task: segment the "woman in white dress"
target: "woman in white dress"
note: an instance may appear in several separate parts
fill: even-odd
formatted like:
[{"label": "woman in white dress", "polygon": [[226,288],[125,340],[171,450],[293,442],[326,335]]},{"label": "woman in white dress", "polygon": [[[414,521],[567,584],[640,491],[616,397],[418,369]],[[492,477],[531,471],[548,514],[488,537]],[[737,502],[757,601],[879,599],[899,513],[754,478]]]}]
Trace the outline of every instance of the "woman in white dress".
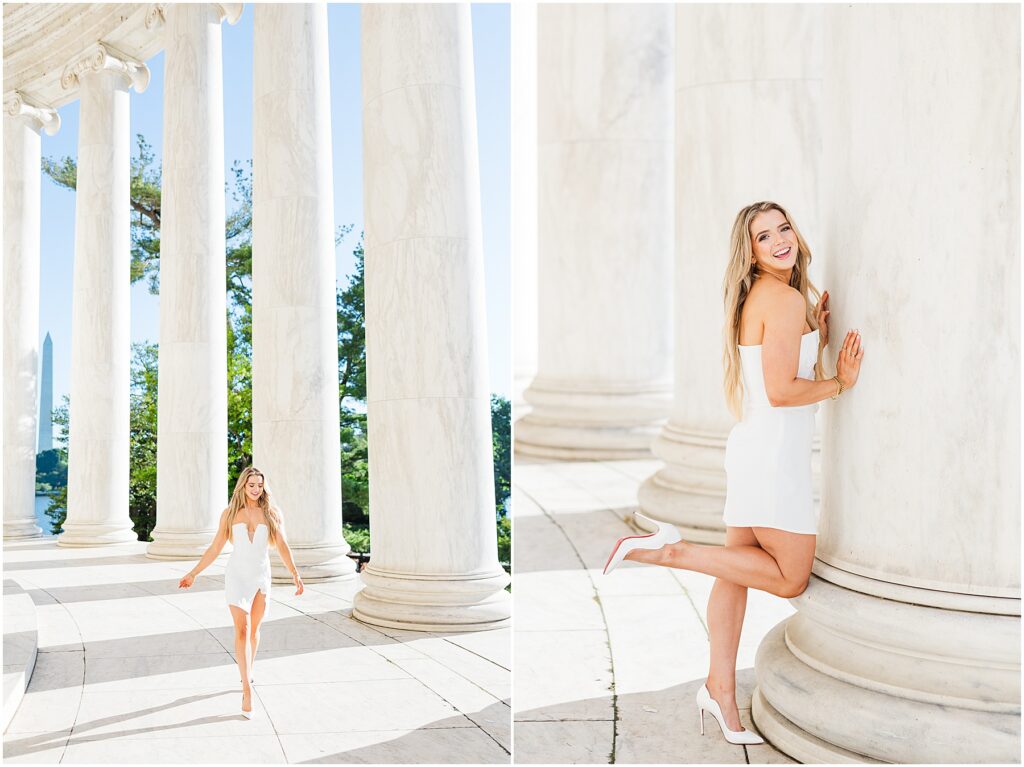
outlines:
[{"label": "woman in white dress", "polygon": [[217,535],[199,562],[179,583],[179,588],[189,588],[197,576],[218,557],[226,542],[231,541],[233,546],[225,572],[225,597],[230,609],[235,629],[235,652],[243,689],[242,712],[249,719],[252,715],[251,685],[254,681],[253,666],[260,639],[259,627],[267,612],[271,581],[269,545],[275,546],[285,566],[292,575],[297,595],[302,595],[304,588],[286,541],[280,512],[273,506],[261,471],[251,466],[243,470],[238,479],[228,506],[220,516]]},{"label": "woman in white dress", "polygon": [[[812,497],[810,459],[817,402],[838,397],[856,384],[864,351],[858,330],[848,331],[839,353],[836,375],[828,379],[823,373],[822,353],[828,342],[828,292],[820,295],[809,280],[810,250],[785,209],[773,202],[759,202],[743,208],[735,219],[731,237],[731,255],[724,282],[725,305],[724,360],[726,401],[738,421],[729,434],[725,454],[727,485],[724,516],[726,539],[724,547],[699,545],[683,541],[675,527],[649,519],[657,532],[644,536],[632,536],[618,540],[605,567],[606,574],[624,559],[705,573],[716,578],[706,610],[711,653],[708,678],[696,696],[703,735],[705,710],[715,717],[729,743],[762,744],[760,736],[741,727],[735,696],[735,664],[749,587],[787,598],[797,597],[806,588],[814,556],[817,520]],[[818,300],[812,307],[810,293]]]}]

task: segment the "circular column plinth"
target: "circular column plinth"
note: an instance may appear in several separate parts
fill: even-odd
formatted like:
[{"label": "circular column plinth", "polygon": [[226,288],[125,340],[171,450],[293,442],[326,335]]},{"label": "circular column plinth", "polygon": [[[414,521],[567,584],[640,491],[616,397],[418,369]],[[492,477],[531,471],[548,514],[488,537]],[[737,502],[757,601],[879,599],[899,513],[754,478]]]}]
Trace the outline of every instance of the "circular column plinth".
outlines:
[{"label": "circular column plinth", "polygon": [[523,394],[531,410],[516,422],[515,449],[519,454],[564,460],[604,460],[646,458],[651,456],[651,444],[661,430],[671,406],[671,384],[666,381],[663,385],[647,388],[602,386],[601,390],[589,390],[577,384],[546,381],[537,378]]},{"label": "circular column plinth", "polygon": [[151,534],[154,540],[148,544],[145,553],[148,558],[160,560],[171,560],[198,559],[204,554],[216,535],[216,530],[202,531],[178,531],[154,530]]},{"label": "circular column plinth", "polygon": [[800,612],[774,628],[760,644],[755,663],[758,685],[751,714],[760,732],[778,748],[801,762],[848,762],[855,761],[965,763],[1018,761],[1020,753],[1019,617],[939,608],[888,600],[845,589],[813,575],[808,589],[794,603]]},{"label": "circular column plinth", "polygon": [[31,538],[41,537],[43,533],[41,529],[36,523],[33,517],[32,519],[24,519],[5,521],[3,525],[3,538],[7,540]]},{"label": "circular column plinth", "polygon": [[[347,543],[331,545],[317,544],[306,546],[289,542],[289,546],[293,560],[304,582],[337,581],[350,580],[356,577],[355,564],[348,556],[350,549]],[[285,567],[276,550],[270,551],[272,579],[273,583],[292,583],[292,576]]]},{"label": "circular column plinth", "polygon": [[434,576],[380,571],[369,565],[360,573],[365,586],[354,598],[353,616],[368,624],[401,629],[423,631],[475,631],[497,629],[510,625],[511,606],[510,595],[504,589],[511,579],[503,570],[463,576],[443,575]]},{"label": "circular column plinth", "polygon": [[65,522],[62,528],[62,532],[57,539],[57,545],[64,547],[87,547],[118,544],[138,541],[138,535],[132,530],[131,522],[127,525],[106,523],[75,522],[69,523]]}]

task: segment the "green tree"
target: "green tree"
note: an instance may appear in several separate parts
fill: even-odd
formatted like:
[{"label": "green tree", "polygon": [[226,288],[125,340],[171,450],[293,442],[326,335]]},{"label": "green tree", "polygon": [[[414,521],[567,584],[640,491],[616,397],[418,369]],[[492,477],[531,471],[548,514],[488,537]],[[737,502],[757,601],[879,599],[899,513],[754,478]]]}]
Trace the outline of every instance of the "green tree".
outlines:
[{"label": "green tree", "polygon": [[157,432],[158,350],[157,344],[139,343],[132,345],[130,397],[129,496],[129,514],[139,541],[150,541],[152,529],[156,526]]},{"label": "green tree", "polygon": [[490,402],[491,418],[495,501],[499,518],[507,514],[506,502],[510,495],[511,463],[512,458],[511,439],[511,404],[509,400],[493,393]]},{"label": "green tree", "polygon": [[[53,410],[53,441],[61,463],[67,466],[67,440],[69,416],[69,398],[65,395],[60,406]],[[67,497],[68,486],[66,482],[49,492],[50,502],[45,512],[51,523],[51,534],[60,534],[61,526],[66,519]]]},{"label": "green tree", "polygon": [[36,494],[50,494],[58,488],[67,485],[67,467],[66,460],[62,459],[60,450],[56,448],[39,452],[36,457]]}]

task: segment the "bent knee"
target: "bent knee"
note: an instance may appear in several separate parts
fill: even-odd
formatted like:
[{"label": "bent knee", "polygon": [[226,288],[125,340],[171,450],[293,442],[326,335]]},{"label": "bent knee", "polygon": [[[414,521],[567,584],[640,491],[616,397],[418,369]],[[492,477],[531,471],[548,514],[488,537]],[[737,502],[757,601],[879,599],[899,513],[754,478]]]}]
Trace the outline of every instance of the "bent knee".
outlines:
[{"label": "bent knee", "polygon": [[808,586],[809,578],[805,578],[800,580],[785,580],[777,593],[778,596],[789,599],[794,598],[802,594]]}]

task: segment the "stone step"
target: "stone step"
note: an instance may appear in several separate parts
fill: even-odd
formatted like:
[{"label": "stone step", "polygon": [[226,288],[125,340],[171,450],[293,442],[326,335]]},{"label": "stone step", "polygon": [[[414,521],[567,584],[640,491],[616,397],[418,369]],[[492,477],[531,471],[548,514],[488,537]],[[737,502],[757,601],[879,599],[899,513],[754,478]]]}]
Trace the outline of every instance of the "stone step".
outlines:
[{"label": "stone step", "polygon": [[4,732],[13,718],[29,684],[35,666],[38,643],[36,608],[32,598],[13,580],[5,578],[3,598],[3,725]]}]

